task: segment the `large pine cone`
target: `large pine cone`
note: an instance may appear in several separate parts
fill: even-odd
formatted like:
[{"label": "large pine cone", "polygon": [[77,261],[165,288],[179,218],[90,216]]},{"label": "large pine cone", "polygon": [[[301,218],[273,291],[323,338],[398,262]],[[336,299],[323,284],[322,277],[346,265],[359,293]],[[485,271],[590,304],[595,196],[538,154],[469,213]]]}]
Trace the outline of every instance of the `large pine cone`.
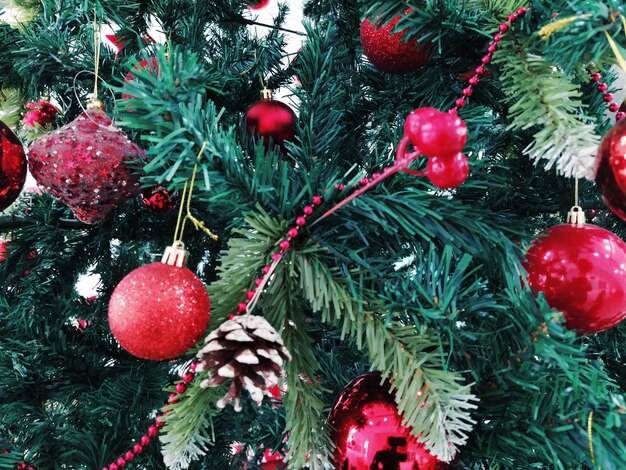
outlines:
[{"label": "large pine cone", "polygon": [[218,386],[232,378],[232,383],[227,394],[216,403],[219,408],[224,408],[228,402],[233,401],[235,410],[241,411],[239,398],[243,389],[247,389],[253,400],[260,404],[265,394],[270,395],[268,388],[277,385],[279,379],[285,375],[283,365],[286,360],[291,360],[291,356],[278,333],[263,317],[246,314],[224,322],[206,338],[206,346],[197,353],[201,364],[197,370],[210,371],[210,378],[200,383],[203,388]]}]

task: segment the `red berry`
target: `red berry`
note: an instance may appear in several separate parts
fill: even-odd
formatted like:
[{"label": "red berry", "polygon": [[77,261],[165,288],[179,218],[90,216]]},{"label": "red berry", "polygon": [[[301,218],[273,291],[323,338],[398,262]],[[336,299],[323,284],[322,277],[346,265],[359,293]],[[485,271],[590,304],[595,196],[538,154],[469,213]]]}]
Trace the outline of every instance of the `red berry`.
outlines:
[{"label": "red berry", "polygon": [[289,250],[290,246],[290,242],[286,240],[283,240],[279,245],[279,246],[282,251],[286,251]]},{"label": "red berry", "polygon": [[186,391],[186,387],[185,384],[181,383],[177,383],[175,388],[177,393],[180,394],[184,393]]},{"label": "red berry", "polygon": [[608,85],[605,83],[599,83],[597,86],[597,90],[604,93],[605,92],[608,90]]},{"label": "red berry", "polygon": [[195,372],[197,368],[200,364],[200,362],[198,361],[193,361],[190,366],[190,370],[193,372]]},{"label": "red berry", "polygon": [[119,467],[118,466],[116,463],[111,463],[108,468],[110,470],[118,470]]},{"label": "red berry", "polygon": [[339,186],[339,190],[342,191],[345,189],[345,184],[340,184]]},{"label": "red berry", "polygon": [[591,75],[591,80],[595,82],[600,82],[601,78],[601,74],[597,72]]},{"label": "red berry", "polygon": [[471,86],[475,86],[479,83],[479,79],[478,76],[474,76],[470,78],[468,82]]},{"label": "red berry", "polygon": [[247,305],[245,302],[241,302],[240,304],[239,302],[237,309],[239,313],[244,313],[247,309]]},{"label": "red berry", "polygon": [[498,33],[494,35],[493,40],[496,43],[500,42],[502,39],[502,35],[499,33]]},{"label": "red berry", "polygon": [[489,64],[491,61],[491,56],[488,54],[484,56],[481,61],[484,64]]},{"label": "red berry", "polygon": [[132,451],[127,451],[124,456],[125,460],[130,462],[131,461],[134,459],[135,455]]},{"label": "red berry", "polygon": [[431,182],[437,187],[443,189],[448,189],[457,187],[464,182],[468,175],[469,171],[469,167],[467,158],[463,153],[459,153],[449,158],[436,156],[429,159],[427,165],[426,173]]},{"label": "red berry", "polygon": [[306,223],[306,218],[301,216],[296,219],[296,225],[299,226],[304,226]]},{"label": "red berry", "polygon": [[502,33],[507,32],[509,28],[509,25],[506,23],[501,23],[499,27],[499,31]]},{"label": "red berry", "polygon": [[513,13],[511,14],[509,14],[507,20],[512,23],[513,22],[517,19],[517,14]]},{"label": "red berry", "polygon": [[157,426],[155,425],[151,425],[148,429],[148,435],[151,436],[156,436],[158,433],[159,432]]},{"label": "red berry", "polygon": [[485,73],[485,67],[481,65],[482,66],[478,66],[475,70],[475,73],[480,76],[481,75]]},{"label": "red berry", "polygon": [[415,110],[408,115],[405,121],[404,130],[404,135],[409,138],[414,145],[416,145],[416,136],[422,125],[434,116],[443,113],[435,108],[423,107]]},{"label": "red berry", "polygon": [[133,446],[133,450],[134,454],[140,454],[143,450],[143,446],[140,444],[136,444]]},{"label": "red berry", "polygon": [[492,43],[488,48],[488,52],[493,54],[494,53],[497,51],[497,43]]},{"label": "red berry", "polygon": [[247,300],[252,300],[256,294],[257,293],[253,290],[251,290],[246,293]]},{"label": "red berry", "polygon": [[161,427],[165,425],[165,422],[161,416],[157,416],[155,419],[155,422],[158,427]]},{"label": "red berry", "polygon": [[314,205],[318,205],[322,204],[323,200],[321,196],[316,195],[316,196],[313,197],[312,201]]},{"label": "red berry", "polygon": [[616,119],[619,120],[624,119],[622,118],[626,117],[626,113],[619,111],[616,115]]},{"label": "red berry", "polygon": [[298,235],[298,229],[296,228],[292,228],[290,229],[289,229],[288,233],[287,233],[290,238],[296,238]]},{"label": "red berry", "polygon": [[619,109],[619,105],[616,103],[611,103],[609,107],[609,110],[612,112],[617,112]]},{"label": "red berry", "polygon": [[270,265],[266,265],[263,269],[263,273],[266,274],[268,274],[271,269],[271,266]]},{"label": "red berry", "polygon": [[603,96],[603,100],[606,102],[612,102],[614,98],[612,94],[611,93],[607,93]]},{"label": "red berry", "polygon": [[193,381],[194,375],[192,372],[186,372],[181,378],[183,382],[187,384]]},{"label": "red berry", "polygon": [[367,185],[369,183],[369,179],[366,177],[364,178],[362,178],[359,183],[363,186]]},{"label": "red berry", "polygon": [[463,95],[467,97],[471,96],[473,93],[473,89],[471,87],[467,87],[463,89]]},{"label": "red berry", "polygon": [[122,457],[121,457],[117,459],[116,463],[120,468],[125,466],[126,464],[126,460]]},{"label": "red berry", "polygon": [[171,393],[168,398],[168,403],[173,404],[178,403],[178,399],[176,394],[175,393]]},{"label": "red berry", "polygon": [[142,446],[144,446],[144,447],[150,444],[151,440],[151,438],[147,435],[143,435],[140,441]]},{"label": "red berry", "polygon": [[258,287],[262,284],[263,280],[262,278],[257,278],[255,281],[255,286]]},{"label": "red berry", "polygon": [[527,10],[528,9],[524,7],[520,7],[517,11],[517,14],[520,16],[522,16],[526,14]]},{"label": "red berry", "polygon": [[455,102],[456,107],[461,108],[465,106],[466,104],[466,102],[464,98],[458,98]]},{"label": "red berry", "polygon": [[425,155],[430,156],[440,156],[445,157],[452,156],[460,152],[463,148],[467,139],[467,128],[463,120],[457,116],[452,114],[443,113],[432,117],[423,124],[415,136],[417,140],[412,143]]},{"label": "red berry", "polygon": [[282,256],[281,253],[273,253],[271,259],[274,261],[278,261],[280,260]]},{"label": "red berry", "polygon": [[314,209],[313,208],[312,206],[305,206],[303,210],[304,214],[308,216],[313,214]]}]

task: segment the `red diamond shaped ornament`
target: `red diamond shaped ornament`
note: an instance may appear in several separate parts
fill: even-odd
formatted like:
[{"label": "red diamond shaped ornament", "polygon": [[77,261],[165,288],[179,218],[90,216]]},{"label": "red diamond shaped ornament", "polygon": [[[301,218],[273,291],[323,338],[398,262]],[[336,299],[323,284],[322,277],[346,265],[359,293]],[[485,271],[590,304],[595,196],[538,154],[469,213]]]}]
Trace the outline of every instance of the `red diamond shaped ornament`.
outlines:
[{"label": "red diamond shaped ornament", "polygon": [[30,170],[37,182],[53,195],[68,205],[77,218],[85,223],[92,224],[99,222],[114,208],[141,192],[138,170],[143,162],[144,152],[125,135],[120,129],[113,125],[112,121],[99,105],[92,106],[67,125],[36,140],[29,150],[29,164]]}]

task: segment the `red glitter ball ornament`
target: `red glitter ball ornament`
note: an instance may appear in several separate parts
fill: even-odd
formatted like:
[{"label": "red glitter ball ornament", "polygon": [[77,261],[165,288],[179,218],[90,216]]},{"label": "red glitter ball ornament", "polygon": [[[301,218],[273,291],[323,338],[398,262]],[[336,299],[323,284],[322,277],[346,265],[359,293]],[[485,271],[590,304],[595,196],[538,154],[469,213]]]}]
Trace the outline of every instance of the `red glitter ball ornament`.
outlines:
[{"label": "red glitter ball ornament", "polygon": [[626,243],[614,234],[606,229],[590,224],[579,226],[571,224],[560,224],[545,231],[532,245],[527,253],[525,267],[528,272],[528,282],[531,287],[543,293],[550,306],[563,312],[567,327],[584,334],[595,333],[611,328],[626,317]]},{"label": "red glitter ball ornament", "polygon": [[28,103],[25,107],[31,111],[26,112],[22,121],[26,127],[35,127],[38,125],[42,127],[46,127],[54,122],[59,111],[55,106],[46,100],[39,100],[37,103],[33,102]]},{"label": "red glitter ball ornament", "polygon": [[271,0],[249,0],[249,3],[247,4],[249,9],[254,10],[260,10],[264,8],[269,5],[270,1]]},{"label": "red glitter ball ornament", "polygon": [[9,243],[5,240],[0,240],[0,262],[1,262],[7,259],[9,255],[8,244]]},{"label": "red glitter ball ornament", "polygon": [[604,137],[598,151],[595,162],[595,180],[602,197],[603,201],[610,210],[621,219],[626,221],[626,118],[617,122],[614,126]]},{"label": "red glitter ball ornament", "polygon": [[[139,62],[138,66],[134,66],[133,69],[138,70],[140,68],[144,70],[148,70],[153,75],[158,75],[159,69],[157,58],[153,56],[148,59],[143,59]],[[126,84],[136,79],[136,75],[132,72],[128,72],[124,80]],[[134,96],[126,93],[122,93],[122,97],[125,99],[129,99],[134,98]]]},{"label": "red glitter ball ornament", "polygon": [[334,460],[336,469],[368,470],[381,468],[431,470],[448,468],[448,465],[431,455],[402,424],[393,396],[389,392],[390,386],[388,382],[381,385],[381,373],[368,373],[360,376],[345,387],[331,411],[329,418],[332,440],[335,445]]},{"label": "red glitter ball ornament", "polygon": [[283,142],[293,140],[295,136],[295,128],[296,116],[294,112],[288,105],[277,100],[272,99],[272,94],[270,90],[264,89],[261,93],[261,100],[256,103],[246,112],[245,121],[247,130],[250,134],[254,134],[257,138],[262,137],[265,148],[269,147],[270,140],[281,147],[282,154],[287,153]]},{"label": "red glitter ball ornament", "polygon": [[[393,29],[403,16],[399,14],[384,26],[378,27],[368,19],[363,20],[360,29],[360,37],[364,53],[372,64],[381,71],[396,74],[413,72],[421,68],[430,58],[432,51],[431,43],[418,43],[416,38],[404,43],[403,39],[408,32],[408,28],[400,32],[392,34]],[[408,8],[403,15],[407,15],[413,10]]]},{"label": "red glitter ball ornament", "polygon": [[161,186],[157,186],[157,187],[145,189],[142,193],[141,199],[144,205],[153,212],[160,213],[169,211],[175,207],[177,203],[177,199],[176,195],[171,193]]},{"label": "red glitter ball ornament", "polygon": [[136,168],[143,158],[144,152],[117,128],[99,105],[94,105],[101,109],[89,109],[67,125],[36,140],[31,147],[29,153],[29,164],[31,172],[38,183],[53,195],[68,205],[78,219],[89,224],[97,223],[105,217],[111,210],[140,192],[139,179]]},{"label": "red glitter ball ornament", "polygon": [[24,148],[16,136],[7,125],[0,121],[0,211],[4,210],[14,202],[20,194],[26,178],[27,163]]},{"label": "red glitter ball ornament", "polygon": [[111,331],[122,347],[137,357],[154,360],[164,360],[174,358],[188,351],[205,332],[210,316],[210,301],[205,286],[195,274],[185,267],[174,266],[160,262],[156,262],[139,267],[127,275],[116,287],[109,302],[108,316]]}]

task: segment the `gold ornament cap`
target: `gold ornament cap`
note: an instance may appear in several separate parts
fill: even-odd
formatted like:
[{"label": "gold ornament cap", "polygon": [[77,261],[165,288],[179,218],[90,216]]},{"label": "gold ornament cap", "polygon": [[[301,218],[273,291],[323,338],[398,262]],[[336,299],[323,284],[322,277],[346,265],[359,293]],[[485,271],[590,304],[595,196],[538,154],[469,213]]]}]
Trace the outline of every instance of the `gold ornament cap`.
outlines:
[{"label": "gold ornament cap", "polygon": [[270,89],[264,88],[261,91],[260,95],[262,100],[271,100],[273,97],[272,91]]},{"label": "gold ornament cap", "polygon": [[166,248],[161,261],[162,263],[173,266],[182,267],[186,266],[186,261],[189,253],[185,249],[185,244],[181,241],[176,241],[170,246]]},{"label": "gold ornament cap", "polygon": [[91,98],[87,103],[87,110],[92,110],[103,111],[104,109],[104,102],[96,98]]},{"label": "gold ornament cap", "polygon": [[577,205],[572,207],[568,213],[567,218],[567,222],[570,224],[580,227],[586,224],[586,218],[585,214],[583,210],[580,206]]}]

